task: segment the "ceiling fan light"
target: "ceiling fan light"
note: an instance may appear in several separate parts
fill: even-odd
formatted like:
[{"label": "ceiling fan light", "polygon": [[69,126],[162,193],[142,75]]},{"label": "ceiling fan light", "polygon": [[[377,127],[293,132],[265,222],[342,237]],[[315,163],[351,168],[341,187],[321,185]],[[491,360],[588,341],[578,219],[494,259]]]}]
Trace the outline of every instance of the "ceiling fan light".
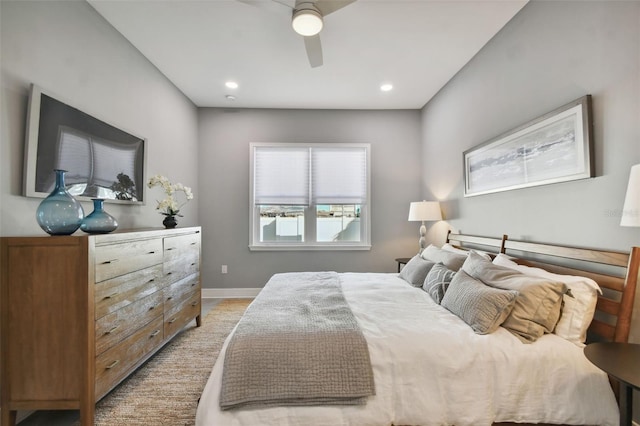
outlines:
[{"label": "ceiling fan light", "polygon": [[294,11],[292,21],[292,26],[295,32],[303,36],[313,36],[319,33],[323,27],[323,20],[320,13],[312,9],[303,9]]}]

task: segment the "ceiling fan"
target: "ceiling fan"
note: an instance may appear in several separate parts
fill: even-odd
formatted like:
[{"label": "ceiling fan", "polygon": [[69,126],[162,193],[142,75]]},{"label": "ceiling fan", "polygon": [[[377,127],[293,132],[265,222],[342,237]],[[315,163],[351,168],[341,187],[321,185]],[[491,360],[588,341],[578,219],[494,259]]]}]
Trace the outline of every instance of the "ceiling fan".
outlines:
[{"label": "ceiling fan", "polygon": [[292,24],[294,31],[303,37],[306,51],[310,65],[314,68],[323,65],[323,59],[322,48],[319,34],[323,27],[323,18],[329,14],[334,12],[356,1],[356,0],[273,0],[238,0],[240,2],[266,8],[284,10],[291,14]]}]

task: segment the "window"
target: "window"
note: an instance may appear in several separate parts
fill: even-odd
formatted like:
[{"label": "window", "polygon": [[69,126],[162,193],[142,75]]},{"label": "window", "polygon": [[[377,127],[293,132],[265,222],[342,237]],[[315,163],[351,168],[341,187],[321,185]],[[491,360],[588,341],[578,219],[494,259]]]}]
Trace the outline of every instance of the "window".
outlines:
[{"label": "window", "polygon": [[251,234],[250,249],[255,250],[306,249],[370,249],[370,226],[369,207],[370,177],[369,144],[285,144],[253,143],[251,147],[251,215]]}]

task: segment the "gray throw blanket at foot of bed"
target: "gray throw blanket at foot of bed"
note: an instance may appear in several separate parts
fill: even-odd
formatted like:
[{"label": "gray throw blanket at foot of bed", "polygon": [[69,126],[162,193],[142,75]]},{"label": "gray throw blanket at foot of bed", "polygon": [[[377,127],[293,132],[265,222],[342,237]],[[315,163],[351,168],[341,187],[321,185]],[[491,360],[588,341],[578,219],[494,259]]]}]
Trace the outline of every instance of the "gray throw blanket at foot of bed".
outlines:
[{"label": "gray throw blanket at foot of bed", "polygon": [[347,405],[364,404],[367,397],[375,394],[373,375],[366,341],[343,295],[338,274],[334,272],[279,273],[273,276],[244,314],[227,346],[223,371],[220,406],[223,410],[241,407],[263,407],[279,405]]}]

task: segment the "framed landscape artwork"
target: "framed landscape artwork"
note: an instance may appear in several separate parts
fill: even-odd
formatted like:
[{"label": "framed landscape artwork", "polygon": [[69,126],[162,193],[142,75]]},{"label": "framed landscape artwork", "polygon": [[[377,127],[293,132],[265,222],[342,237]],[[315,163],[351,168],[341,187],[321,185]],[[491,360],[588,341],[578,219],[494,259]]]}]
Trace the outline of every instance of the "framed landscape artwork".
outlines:
[{"label": "framed landscape artwork", "polygon": [[465,197],[534,186],[594,177],[591,96],[587,95],[491,140],[463,152],[465,191]]}]

